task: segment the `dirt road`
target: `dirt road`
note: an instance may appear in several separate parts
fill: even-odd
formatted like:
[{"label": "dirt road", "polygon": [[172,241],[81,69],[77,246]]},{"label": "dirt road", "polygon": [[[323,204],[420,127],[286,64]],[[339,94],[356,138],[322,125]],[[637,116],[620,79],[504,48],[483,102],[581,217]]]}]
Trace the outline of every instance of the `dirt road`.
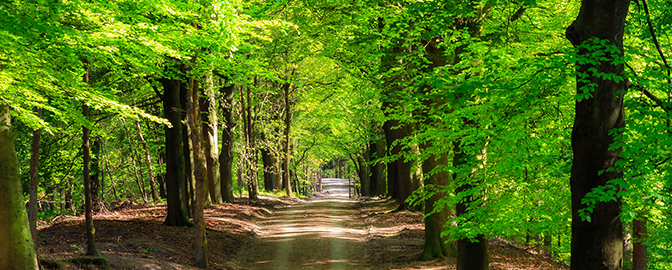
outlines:
[{"label": "dirt road", "polygon": [[365,266],[363,244],[367,231],[360,228],[354,228],[347,223],[357,211],[356,201],[348,199],[347,179],[323,179],[323,187],[325,192],[314,198],[310,198],[307,202],[276,210],[272,218],[261,224],[261,239],[257,244],[246,247],[239,253],[238,258],[242,269],[278,270],[309,269],[370,269]]}]

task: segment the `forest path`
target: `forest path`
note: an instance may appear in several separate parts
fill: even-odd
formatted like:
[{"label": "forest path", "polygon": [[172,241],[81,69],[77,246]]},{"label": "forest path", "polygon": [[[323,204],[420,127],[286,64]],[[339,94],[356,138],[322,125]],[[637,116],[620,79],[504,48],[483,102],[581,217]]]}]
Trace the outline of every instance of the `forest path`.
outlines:
[{"label": "forest path", "polygon": [[358,212],[357,202],[348,198],[348,179],[323,179],[323,192],[303,203],[275,210],[273,217],[261,224],[262,229],[260,242],[244,248],[237,256],[242,269],[278,270],[309,269],[321,270],[325,269],[366,269],[364,257],[365,253],[363,241],[367,235],[367,230],[349,225],[347,221],[353,219]]}]

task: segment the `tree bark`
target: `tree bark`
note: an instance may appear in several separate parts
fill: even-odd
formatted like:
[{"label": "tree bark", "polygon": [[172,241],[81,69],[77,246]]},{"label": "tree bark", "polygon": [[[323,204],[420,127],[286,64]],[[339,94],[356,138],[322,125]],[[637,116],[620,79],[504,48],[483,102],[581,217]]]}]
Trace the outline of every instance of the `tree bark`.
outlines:
[{"label": "tree bark", "polygon": [[170,226],[190,226],[191,224],[187,218],[187,214],[185,204],[187,197],[185,179],[185,174],[183,146],[182,121],[182,107],[180,101],[180,90],[182,83],[177,80],[161,79],[160,81],[164,88],[163,102],[164,108],[164,117],[169,120],[171,127],[165,125],[165,141],[166,173],[165,180],[166,184],[167,200],[167,215],[164,224]]},{"label": "tree bark", "polygon": [[291,142],[290,140],[291,116],[290,91],[290,83],[284,83],[282,87],[284,91],[285,119],[284,120],[285,127],[284,132],[284,149],[283,170],[284,174],[283,181],[284,188],[286,189],[286,195],[292,198],[292,191],[290,181],[290,174],[289,167],[291,152],[290,146]]},{"label": "tree bark", "polygon": [[[574,22],[567,28],[566,38],[579,49],[577,57],[583,58],[595,53],[581,46],[592,38],[597,38],[618,49],[617,58],[608,52],[603,55],[598,64],[591,64],[592,61],[577,63],[577,94],[583,95],[585,88],[591,87],[591,97],[576,102],[574,125],[572,131],[572,148],[574,154],[570,180],[572,203],[572,220],[571,269],[622,269],[623,228],[620,218],[622,198],[605,202],[597,202],[591,216],[591,220],[582,220],[578,212],[587,206],[580,202],[594,188],[606,185],[610,180],[622,177],[622,172],[605,170],[612,168],[618,159],[622,148],[610,149],[615,136],[621,136],[621,130],[614,135],[609,133],[624,126],[623,100],[626,84],[623,63],[613,64],[614,60],[623,58],[623,37],[625,20],[627,16],[630,0],[583,0],[579,14]],[[595,74],[611,74],[622,77],[619,81],[600,78]]]},{"label": "tree bark", "polygon": [[191,134],[192,130],[186,122],[188,121],[188,114],[189,98],[190,100],[188,85],[183,85],[181,88],[181,95],[180,100],[183,110],[182,119],[185,124],[182,125],[183,129],[182,136],[183,134],[183,149],[185,173],[185,185],[186,195],[185,206],[187,215],[189,218],[193,218],[194,200],[195,196],[194,189],[194,170],[192,161],[193,147],[191,140]]},{"label": "tree bark", "polygon": [[208,175],[207,170],[207,165],[202,142],[203,136],[200,121],[201,119],[199,107],[199,88],[198,83],[191,77],[187,91],[189,100],[187,107],[188,109],[188,124],[191,130],[191,140],[193,148],[193,159],[195,187],[195,197],[193,213],[195,229],[195,263],[197,267],[205,269],[208,265],[207,254],[207,244],[204,211],[205,202],[207,195],[206,183]]},{"label": "tree bark", "polygon": [[21,186],[21,180],[19,172],[19,163],[16,154],[14,144],[14,137],[11,128],[11,119],[9,107],[5,102],[0,102],[0,217],[4,218],[0,224],[0,256],[0,269],[27,270],[38,270],[38,263],[35,248],[32,240],[29,223],[25,208],[24,199]]},{"label": "tree bark", "polygon": [[[83,126],[82,144],[83,148],[83,173],[85,193],[85,219],[87,243],[86,255],[96,255],[97,253],[95,242],[95,231],[92,214],[92,197],[90,173],[90,149],[89,142],[90,130],[85,126]],[[88,120],[89,114],[89,109],[87,105],[83,105],[83,117]],[[85,77],[85,82],[88,82],[88,68]]]},{"label": "tree bark", "polygon": [[[233,149],[234,139],[233,137],[236,124],[233,118],[233,106],[235,85],[231,84],[227,85],[223,85],[220,89],[220,93],[222,93],[223,97],[221,104],[223,111],[224,122],[222,124],[222,149],[219,157],[220,163],[221,189],[221,193],[223,202],[232,203],[234,202],[233,189]],[[230,83],[225,81],[224,83]]]},{"label": "tree bark", "polygon": [[156,186],[155,182],[155,178],[151,162],[151,156],[146,142],[142,133],[140,124],[137,120],[135,123],[135,127],[138,134],[139,141],[143,148],[144,152],[144,160],[146,164],[148,171],[149,178],[150,184],[150,190],[153,202],[159,202],[159,197]]},{"label": "tree bark", "polygon": [[633,265],[632,270],[646,270],[648,266],[647,265],[647,246],[645,242],[647,241],[647,218],[640,214],[637,219],[633,220],[633,238],[632,251],[633,249],[632,261]]},{"label": "tree bark", "polygon": [[207,184],[210,201],[215,204],[218,204],[222,202],[220,179],[218,167],[218,141],[217,137],[218,133],[217,129],[218,125],[217,121],[216,104],[212,75],[208,75],[206,80],[207,86],[203,91],[205,94],[200,100],[202,123],[203,145],[207,167]]},{"label": "tree bark", "polygon": [[[33,130],[31,149],[30,172],[31,180],[30,180],[29,203],[29,221],[32,238],[36,249],[38,239],[37,236],[37,196],[39,180],[39,157],[40,147],[41,133],[41,129]],[[42,108],[36,108],[37,117],[41,117],[42,112]]]}]

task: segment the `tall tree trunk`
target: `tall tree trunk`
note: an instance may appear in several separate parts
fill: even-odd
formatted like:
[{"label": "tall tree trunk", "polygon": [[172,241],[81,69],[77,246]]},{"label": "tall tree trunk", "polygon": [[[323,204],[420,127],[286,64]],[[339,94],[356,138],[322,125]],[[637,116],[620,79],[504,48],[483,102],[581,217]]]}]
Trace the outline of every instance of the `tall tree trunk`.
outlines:
[{"label": "tall tree trunk", "polygon": [[284,91],[284,95],[285,115],[284,122],[285,126],[284,133],[284,146],[283,173],[284,171],[283,183],[286,190],[286,195],[290,197],[292,196],[292,191],[290,181],[290,175],[289,166],[291,154],[290,144],[291,144],[290,138],[291,124],[291,113],[292,115],[290,100],[290,83],[284,83],[282,87]]},{"label": "tall tree trunk", "polygon": [[[623,98],[627,81],[624,76],[624,64],[615,60],[623,58],[623,42],[624,26],[630,2],[629,0],[583,0],[579,14],[576,19],[566,30],[566,37],[578,49],[578,58],[588,58],[599,50],[605,52],[595,65],[595,61],[577,62],[577,94],[581,95],[588,90],[592,96],[576,102],[574,125],[572,131],[572,148],[574,154],[570,180],[572,203],[572,222],[571,269],[622,269],[623,228],[620,218],[622,198],[606,202],[597,202],[589,220],[582,220],[579,211],[587,206],[580,202],[594,188],[606,185],[610,180],[623,177],[619,170],[609,171],[619,158],[621,148],[609,149],[616,136],[621,136],[621,129],[624,125]],[[592,51],[587,50],[585,44],[590,44],[590,38],[596,38],[607,42],[607,46],[615,48],[618,52],[610,52],[609,48],[592,45]],[[600,78],[598,74],[610,74],[622,78],[617,80]],[[616,134],[609,134],[616,129]]]},{"label": "tall tree trunk", "polygon": [[137,120],[135,123],[135,127],[138,134],[139,141],[143,148],[144,152],[144,158],[148,171],[149,178],[150,184],[150,188],[152,199],[155,203],[159,201],[159,196],[156,188],[155,179],[151,162],[151,156],[146,142],[142,133],[140,124]]},{"label": "tall tree trunk", "polygon": [[[186,196],[185,205],[187,212],[186,212],[189,218],[193,218],[193,210],[195,194],[194,191],[194,170],[192,161],[193,147],[191,140],[191,134],[192,130],[188,124],[183,124],[183,133],[182,131],[183,139],[183,149],[185,169],[185,184]],[[181,105],[184,110],[182,116],[184,122],[188,121],[188,114],[189,98],[190,100],[188,85],[184,85],[181,89]]]},{"label": "tall tree trunk", "polygon": [[[444,191],[451,182],[450,176],[448,172],[439,167],[448,165],[448,151],[446,150],[436,153],[438,150],[430,148],[441,147],[432,141],[427,141],[420,146],[422,152],[430,152],[429,157],[422,162],[422,170],[427,175],[426,182],[435,193],[425,201],[425,246],[421,258],[425,260],[432,259],[438,257],[456,257],[458,253],[456,245],[452,242],[448,242],[448,237],[441,237],[441,234],[451,214],[451,206],[447,205],[439,205],[442,198],[449,196]],[[425,85],[422,90],[423,92],[423,101],[424,109],[420,110],[419,114],[424,120],[422,124],[425,129],[433,129],[434,126],[444,124],[437,120],[433,120],[429,116],[434,111],[441,110],[446,101],[443,95],[433,95],[434,88],[430,85]],[[438,48],[434,39],[426,43],[425,50],[427,59],[431,63],[425,68],[425,72],[432,73],[436,67],[446,66],[447,59],[443,50]],[[434,213],[432,213],[435,208],[441,208]]]},{"label": "tall tree trunk", "polygon": [[220,163],[221,193],[223,202],[232,203],[234,202],[233,189],[233,159],[234,129],[236,125],[233,115],[234,106],[233,108],[235,85],[225,80],[223,85],[220,89],[220,93],[222,93],[223,97],[221,104],[224,120],[222,124],[222,149],[219,157]]},{"label": "tall tree trunk", "polygon": [[[87,248],[86,255],[96,255],[97,253],[95,242],[95,231],[92,214],[92,197],[90,173],[90,159],[89,142],[90,130],[85,126],[83,126],[82,144],[83,146],[83,173],[85,193],[85,219],[87,243]],[[89,109],[87,105],[83,105],[83,117],[88,120],[89,116]],[[85,77],[85,82],[88,82],[88,68]]]},{"label": "tall tree trunk", "polygon": [[205,94],[200,99],[202,125],[203,145],[207,168],[207,187],[210,201],[215,204],[218,204],[222,202],[220,180],[218,162],[218,122],[216,110],[216,104],[212,74],[211,74],[206,77],[206,82],[207,86],[202,90]]},{"label": "tall tree trunk", "polygon": [[258,199],[258,190],[257,167],[257,155],[255,145],[254,133],[251,111],[251,90],[248,86],[247,91],[247,104],[245,101],[245,97],[244,88],[241,88],[241,103],[243,110],[243,114],[246,145],[245,148],[244,163],[247,173],[246,175],[249,199],[254,200]]},{"label": "tall tree trunk", "polygon": [[[387,180],[385,167],[383,162],[379,162],[374,165],[374,167],[378,178],[377,183],[376,191],[378,191],[373,195],[378,195],[382,196],[387,194]],[[376,152],[378,157],[385,157],[386,153],[386,149],[385,140],[384,136],[376,142]]]},{"label": "tall tree trunk", "polygon": [[633,232],[632,251],[633,249],[632,261],[633,265],[632,270],[646,270],[648,266],[647,265],[647,244],[645,243],[647,239],[647,229],[646,224],[648,219],[639,213],[638,219],[633,220]]},{"label": "tall tree trunk", "polygon": [[198,268],[207,268],[208,263],[207,256],[207,245],[204,209],[206,198],[208,196],[206,187],[207,177],[207,164],[202,142],[203,138],[200,121],[201,119],[199,107],[199,89],[198,82],[190,77],[188,92],[189,101],[187,106],[188,110],[188,124],[191,130],[191,140],[193,148],[193,160],[195,184],[195,199],[193,212],[195,231],[195,254],[196,252],[195,263]]},{"label": "tall tree trunk", "polygon": [[0,217],[2,217],[0,224],[0,254],[0,269],[27,270],[38,270],[38,263],[35,248],[32,239],[28,218],[26,213],[24,199],[21,186],[21,180],[19,172],[19,163],[16,154],[14,144],[14,137],[11,128],[11,119],[9,107],[5,102],[0,102]]},{"label": "tall tree trunk", "polygon": [[[29,219],[30,229],[34,245],[36,246],[38,241],[37,236],[37,196],[39,180],[39,157],[41,134],[41,129],[37,129],[33,131],[31,149],[30,172],[31,180],[30,180],[29,203]],[[35,111],[40,118],[42,114],[42,108],[36,108]]]},{"label": "tall tree trunk", "polygon": [[187,217],[187,209],[185,208],[187,197],[185,179],[185,165],[183,149],[182,107],[180,101],[180,90],[182,83],[178,80],[161,79],[160,81],[164,88],[163,102],[164,108],[164,116],[169,120],[171,127],[165,125],[165,145],[166,167],[166,177],[165,177],[167,197],[167,214],[164,224],[170,226],[186,226],[191,225]]}]

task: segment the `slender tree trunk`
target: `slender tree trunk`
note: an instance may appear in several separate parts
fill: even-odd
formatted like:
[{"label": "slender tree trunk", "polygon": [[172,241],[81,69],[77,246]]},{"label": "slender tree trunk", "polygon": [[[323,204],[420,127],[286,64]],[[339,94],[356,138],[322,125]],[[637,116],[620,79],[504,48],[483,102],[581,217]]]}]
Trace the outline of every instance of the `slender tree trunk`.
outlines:
[{"label": "slender tree trunk", "polygon": [[100,194],[100,178],[101,174],[100,165],[100,149],[101,145],[100,138],[96,137],[93,141],[91,149],[93,156],[91,159],[91,173],[90,178],[91,182],[92,208],[95,213],[102,211],[99,194]]},{"label": "slender tree trunk", "polygon": [[207,187],[209,195],[209,199],[212,203],[217,204],[221,203],[222,201],[218,161],[218,141],[217,137],[218,133],[217,129],[218,125],[217,121],[216,104],[212,75],[211,74],[207,76],[206,81],[207,86],[203,91],[205,94],[200,100],[202,123],[203,146],[207,167]]},{"label": "slender tree trunk", "polygon": [[9,107],[5,102],[0,102],[0,217],[2,217],[0,224],[0,254],[0,269],[25,270],[38,270],[38,263],[35,248],[32,240],[28,217],[26,213],[24,199],[21,186],[21,180],[19,172],[19,163],[16,154],[14,144],[14,136],[11,129],[11,119]]},{"label": "slender tree trunk", "polygon": [[246,175],[249,199],[254,200],[258,200],[258,190],[257,167],[257,157],[254,139],[251,111],[251,89],[247,87],[247,104],[245,101],[245,96],[244,89],[241,87],[241,102],[243,109],[243,114],[246,145],[245,148],[244,162],[247,173]]},{"label": "slender tree trunk", "polygon": [[186,192],[184,155],[183,151],[182,116],[182,107],[180,101],[180,89],[182,85],[178,80],[161,79],[160,81],[164,88],[163,102],[164,104],[164,115],[169,121],[171,126],[165,126],[166,178],[165,177],[167,197],[167,215],[164,224],[170,226],[186,226],[191,224],[187,218],[185,203],[187,199]]},{"label": "slender tree trunk", "polygon": [[633,252],[632,259],[633,265],[632,270],[646,270],[648,266],[647,263],[647,244],[645,243],[647,240],[647,229],[646,225],[647,221],[647,218],[640,214],[637,219],[633,220],[633,241],[632,248]]},{"label": "slender tree trunk", "polygon": [[195,184],[195,196],[194,209],[195,241],[196,251],[195,263],[197,267],[205,269],[208,265],[207,254],[207,245],[204,209],[207,193],[206,185],[207,179],[207,164],[202,143],[203,136],[200,123],[201,119],[199,109],[199,88],[198,83],[191,77],[188,90],[189,102],[187,107],[189,111],[188,114],[188,124],[191,130],[191,140],[193,148],[193,160]]},{"label": "slender tree trunk", "polygon": [[[222,198],[223,202],[232,203],[234,202],[233,189],[233,148],[234,140],[233,135],[236,124],[233,118],[233,108],[235,86],[232,84],[220,87],[220,91],[223,95],[223,100],[220,102],[223,109],[224,122],[222,124],[222,149],[219,157],[220,163],[221,189]],[[224,83],[230,83],[225,81]]]},{"label": "slender tree trunk", "polygon": [[[194,187],[194,170],[192,161],[193,147],[191,140],[191,134],[192,130],[188,124],[183,124],[183,149],[185,169],[185,185],[186,197],[185,204],[186,212],[189,218],[193,218],[194,200],[195,196]],[[188,121],[188,113],[187,111],[189,99],[192,98],[188,95],[189,91],[187,84],[181,88],[181,104],[184,111],[182,115],[184,122]]]},{"label": "slender tree trunk", "polygon": [[[82,138],[83,144],[83,171],[85,194],[85,217],[87,244],[87,248],[86,255],[96,255],[97,253],[95,242],[95,231],[92,214],[92,197],[90,173],[90,161],[89,140],[90,132],[88,128],[84,125]],[[89,116],[89,109],[87,105],[83,105],[83,115],[86,120]],[[88,82],[88,68],[87,70],[87,74],[85,78],[85,82]]]},{"label": "slender tree trunk", "polygon": [[284,122],[285,126],[284,133],[284,148],[285,152],[284,154],[283,173],[284,171],[283,183],[286,189],[286,195],[292,198],[292,191],[290,181],[290,177],[289,166],[291,154],[290,144],[291,144],[290,138],[291,124],[291,117],[290,90],[290,83],[285,83],[282,87],[284,91],[284,95],[285,115]]},{"label": "slender tree trunk", "polygon": [[[39,156],[40,148],[41,132],[41,128],[33,131],[31,150],[30,173],[31,178],[30,182],[29,203],[29,221],[31,233],[34,245],[37,246],[37,240],[38,242],[37,233],[37,196],[39,180]],[[42,108],[36,108],[37,117],[41,117],[42,112]]]},{"label": "slender tree trunk", "polygon": [[150,184],[150,188],[152,199],[155,203],[159,201],[159,196],[156,188],[155,179],[152,167],[151,160],[151,156],[146,142],[142,133],[140,124],[137,120],[135,123],[135,127],[138,134],[139,141],[143,148],[144,152],[144,158],[148,171],[149,178]]},{"label": "slender tree trunk", "polygon": [[[582,220],[579,211],[587,206],[581,203],[587,193],[597,187],[606,185],[610,180],[622,177],[622,173],[617,170],[609,171],[619,158],[621,148],[614,149],[610,148],[615,136],[620,136],[624,125],[623,98],[627,83],[622,62],[613,64],[623,57],[623,42],[624,26],[630,2],[629,0],[583,0],[579,14],[574,22],[567,28],[566,38],[579,49],[577,57],[585,58],[597,53],[582,46],[592,38],[597,38],[618,50],[612,54],[608,48],[592,45],[593,50],[605,51],[597,65],[592,61],[577,62],[577,94],[582,95],[589,87],[592,97],[576,101],[574,125],[572,131],[572,148],[574,154],[570,180],[572,199],[572,222],[571,269],[622,269],[623,227],[620,218],[622,198],[605,202],[597,202],[591,216],[591,220]],[[618,81],[600,78],[598,74],[610,74],[621,77]],[[609,134],[617,129],[616,134]]]}]

